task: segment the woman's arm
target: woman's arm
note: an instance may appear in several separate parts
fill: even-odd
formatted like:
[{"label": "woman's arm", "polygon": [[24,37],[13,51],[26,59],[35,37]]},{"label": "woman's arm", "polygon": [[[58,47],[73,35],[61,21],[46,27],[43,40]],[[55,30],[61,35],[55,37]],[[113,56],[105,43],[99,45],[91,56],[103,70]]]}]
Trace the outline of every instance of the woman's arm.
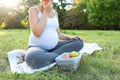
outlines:
[{"label": "woman's arm", "polygon": [[60,32],[60,28],[58,26],[57,31],[58,35],[60,40],[69,40],[71,38],[69,36],[64,34]]},{"label": "woman's arm", "polygon": [[47,16],[47,12],[45,11],[43,11],[43,14],[40,20],[38,20],[38,18],[36,8],[32,7],[31,9],[30,7],[29,14],[29,21],[30,27],[32,31],[36,37],[39,37],[43,31],[46,25],[47,18],[46,14]]},{"label": "woman's arm", "polygon": [[[71,37],[60,32],[60,28],[58,27],[56,31],[57,31],[58,35],[60,40],[69,40],[70,38]],[[58,13],[55,11],[57,17],[58,19]],[[58,21],[59,23],[59,18]]]},{"label": "woman's arm", "polygon": [[76,39],[83,40],[81,39],[77,36],[72,36],[64,34],[60,32],[60,28],[58,26],[57,31],[58,35],[60,40],[78,40]]},{"label": "woman's arm", "polygon": [[47,22],[47,18],[48,14],[52,9],[51,3],[45,4],[46,3],[42,3],[40,7],[43,7],[42,17],[38,20],[38,15],[35,7],[30,8],[29,13],[29,19],[30,27],[32,31],[36,37],[39,37],[44,30],[45,27]]},{"label": "woman's arm", "polygon": [[[60,40],[78,40],[76,39],[83,40],[77,36],[72,36],[64,34],[60,32],[60,28],[58,27],[56,31],[57,31],[58,35]],[[57,17],[58,19],[58,15],[56,11],[55,10]],[[58,20],[59,22],[59,19]]]}]

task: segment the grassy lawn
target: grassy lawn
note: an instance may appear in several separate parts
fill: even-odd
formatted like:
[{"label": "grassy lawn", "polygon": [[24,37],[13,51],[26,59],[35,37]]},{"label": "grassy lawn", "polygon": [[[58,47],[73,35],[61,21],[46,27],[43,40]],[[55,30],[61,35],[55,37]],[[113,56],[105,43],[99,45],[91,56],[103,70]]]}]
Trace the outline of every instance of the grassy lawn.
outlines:
[{"label": "grassy lawn", "polygon": [[77,30],[79,31],[73,30],[61,30],[63,33],[71,35],[77,35],[81,37],[85,42],[91,42],[89,43],[95,42],[99,44],[103,49],[102,51],[96,51],[91,55],[84,55],[81,60],[80,65],[77,71],[73,72],[66,72],[59,70],[57,66],[47,71],[43,72],[37,72],[33,74],[28,75],[26,74],[20,74],[14,73],[13,75],[10,71],[9,64],[7,60],[7,52],[11,50],[18,49],[27,49],[27,45],[30,31],[28,30],[0,30],[0,80],[39,80],[120,80],[120,31],[109,31],[91,30]]}]

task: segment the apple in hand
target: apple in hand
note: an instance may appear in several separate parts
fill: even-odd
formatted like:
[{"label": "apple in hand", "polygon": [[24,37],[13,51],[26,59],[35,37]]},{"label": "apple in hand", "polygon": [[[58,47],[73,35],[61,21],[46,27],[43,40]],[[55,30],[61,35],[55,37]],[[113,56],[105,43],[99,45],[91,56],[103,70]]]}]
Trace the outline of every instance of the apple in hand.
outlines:
[{"label": "apple in hand", "polygon": [[45,5],[47,5],[50,1],[51,0],[45,0]]}]

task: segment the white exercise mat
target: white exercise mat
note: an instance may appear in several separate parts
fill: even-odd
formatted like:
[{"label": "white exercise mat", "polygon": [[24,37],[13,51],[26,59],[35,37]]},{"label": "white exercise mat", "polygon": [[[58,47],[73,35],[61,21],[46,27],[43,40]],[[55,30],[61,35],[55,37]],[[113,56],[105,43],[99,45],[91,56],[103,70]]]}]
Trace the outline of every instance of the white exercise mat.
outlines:
[{"label": "white exercise mat", "polygon": [[[25,52],[25,50],[19,49],[17,50],[13,50],[8,52],[7,55],[8,53],[8,58],[10,65],[11,72],[14,73],[15,72],[23,74],[31,74],[37,71],[44,71],[49,69],[53,67],[56,63],[56,62],[51,64],[48,66],[42,67],[44,68],[36,69],[32,69],[25,63],[27,62],[25,62],[18,64],[17,63],[19,60],[19,58],[15,56],[20,56],[24,54]],[[84,47],[83,48],[80,52],[83,54],[86,53],[87,54],[91,54],[96,50],[100,50],[103,48],[99,47],[100,46],[95,43],[84,43]]]}]

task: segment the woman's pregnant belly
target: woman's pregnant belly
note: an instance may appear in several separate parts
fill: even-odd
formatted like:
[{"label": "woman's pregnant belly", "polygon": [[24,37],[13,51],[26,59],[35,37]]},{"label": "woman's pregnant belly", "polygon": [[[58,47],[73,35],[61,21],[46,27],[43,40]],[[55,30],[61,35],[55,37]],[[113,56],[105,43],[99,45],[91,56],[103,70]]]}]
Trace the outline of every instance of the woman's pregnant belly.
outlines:
[{"label": "woman's pregnant belly", "polygon": [[37,37],[32,34],[30,37],[29,41],[29,45],[32,46],[38,46],[42,47],[46,49],[51,49],[55,47],[58,43],[58,35],[56,31],[57,30],[48,30],[46,29],[41,35],[40,37]]}]

